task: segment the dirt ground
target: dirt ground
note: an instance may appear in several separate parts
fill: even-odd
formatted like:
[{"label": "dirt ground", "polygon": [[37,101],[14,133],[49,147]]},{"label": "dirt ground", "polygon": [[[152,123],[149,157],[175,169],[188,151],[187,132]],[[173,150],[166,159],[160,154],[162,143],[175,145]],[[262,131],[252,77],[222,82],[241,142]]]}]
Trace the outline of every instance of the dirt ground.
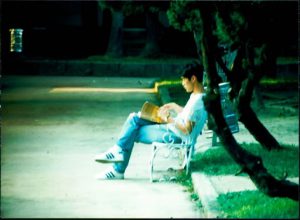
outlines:
[{"label": "dirt ground", "polygon": [[[149,159],[152,152],[151,145],[137,144],[131,156],[130,164],[125,174],[125,179],[111,182],[96,180],[95,176],[107,169],[109,164],[95,163],[94,156],[112,147],[118,137],[121,127],[128,114],[140,108],[145,100],[158,103],[157,94],[148,92],[148,88],[153,85],[153,79],[135,78],[61,77],[26,77],[9,78],[5,82],[2,96],[1,149],[1,217],[8,218],[134,218],[202,218],[203,214],[190,199],[189,194],[182,185],[170,182],[156,184],[149,181]],[[131,92],[124,90],[126,85],[127,89],[136,88],[147,88],[141,92]],[[74,92],[67,92],[61,89],[67,87],[75,88]],[[95,88],[104,90],[95,92]]]},{"label": "dirt ground", "polygon": [[279,90],[275,91],[261,91],[262,100],[263,106],[257,106],[253,105],[253,108],[256,112],[258,117],[265,126],[274,136],[279,143],[284,144],[290,144],[295,145],[299,148],[299,122],[298,99],[298,91],[294,90]]}]

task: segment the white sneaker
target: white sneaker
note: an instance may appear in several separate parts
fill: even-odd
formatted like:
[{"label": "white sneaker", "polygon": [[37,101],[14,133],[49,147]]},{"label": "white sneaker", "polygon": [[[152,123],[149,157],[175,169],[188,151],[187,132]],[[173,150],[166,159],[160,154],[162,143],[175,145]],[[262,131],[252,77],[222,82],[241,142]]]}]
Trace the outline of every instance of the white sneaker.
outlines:
[{"label": "white sneaker", "polygon": [[95,157],[95,161],[102,163],[109,163],[122,162],[124,161],[124,157],[121,148],[117,146],[114,146],[105,152],[100,154]]},{"label": "white sneaker", "polygon": [[95,178],[99,180],[111,180],[124,179],[124,174],[122,173],[117,172],[113,167],[110,167],[109,169],[96,176]]}]

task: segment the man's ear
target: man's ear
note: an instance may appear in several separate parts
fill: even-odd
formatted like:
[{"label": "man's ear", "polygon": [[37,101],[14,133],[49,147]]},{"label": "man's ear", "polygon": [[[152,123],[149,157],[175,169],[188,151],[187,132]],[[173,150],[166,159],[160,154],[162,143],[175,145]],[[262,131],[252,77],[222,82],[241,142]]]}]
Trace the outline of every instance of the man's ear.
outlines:
[{"label": "man's ear", "polygon": [[193,83],[197,80],[196,76],[194,75],[192,75],[191,80]]}]

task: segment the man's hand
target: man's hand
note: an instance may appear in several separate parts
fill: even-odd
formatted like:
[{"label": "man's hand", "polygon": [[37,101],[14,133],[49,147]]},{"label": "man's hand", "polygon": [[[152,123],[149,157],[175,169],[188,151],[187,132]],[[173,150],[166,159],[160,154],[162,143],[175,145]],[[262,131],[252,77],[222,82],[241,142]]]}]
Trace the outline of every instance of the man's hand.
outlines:
[{"label": "man's hand", "polygon": [[170,112],[168,108],[164,108],[163,106],[161,107],[160,107],[158,112],[158,116],[164,120],[166,123],[168,120],[169,115],[170,117]]},{"label": "man's hand", "polygon": [[178,113],[182,111],[183,107],[182,107],[177,104],[173,102],[172,103],[168,103],[160,107],[161,110],[162,108],[162,111],[167,111],[169,112],[173,110],[174,111],[178,114]]},{"label": "man's hand", "polygon": [[[171,117],[170,116],[170,112],[173,111],[177,112],[177,114],[182,111],[183,107],[182,107],[177,104],[173,102],[171,103],[166,104],[162,106],[161,106],[158,112],[159,116],[166,122],[169,123],[173,123],[174,121],[175,120]],[[190,134],[195,124],[196,123],[188,120],[184,123],[186,124],[181,124],[175,123],[175,127],[176,127],[180,130],[185,134]]]},{"label": "man's hand", "polygon": [[173,102],[172,103],[168,103],[160,107],[158,114],[165,122],[170,123],[174,121],[171,116],[171,111],[172,113],[173,111],[172,116],[174,112],[177,114],[182,111],[183,107],[182,107],[177,104]]}]

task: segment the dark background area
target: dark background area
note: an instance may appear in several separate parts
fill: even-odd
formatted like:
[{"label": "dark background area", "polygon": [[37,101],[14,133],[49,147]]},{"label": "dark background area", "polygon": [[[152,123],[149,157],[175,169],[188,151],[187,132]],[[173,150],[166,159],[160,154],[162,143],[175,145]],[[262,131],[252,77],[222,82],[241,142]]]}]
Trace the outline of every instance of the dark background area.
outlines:
[{"label": "dark background area", "polygon": [[[27,72],[16,65],[17,61],[40,60],[55,60],[84,59],[95,56],[104,56],[108,45],[111,23],[111,14],[108,9],[102,10],[99,6],[97,1],[11,1],[5,0],[1,2],[1,55],[2,69],[7,70],[6,72]],[[269,1],[270,7],[267,11],[264,10],[255,12],[267,18],[257,22],[256,33],[271,41],[274,49],[274,54],[279,57],[298,57],[298,1]],[[160,53],[161,57],[184,58],[193,58],[197,57],[196,48],[192,33],[190,32],[181,32],[166,24],[167,18],[165,15],[165,22],[159,38]],[[124,21],[124,39],[125,56],[138,56],[138,53],[133,53],[132,44],[126,43],[131,41],[142,42],[139,46],[141,51],[146,39],[146,34],[141,34],[134,39],[125,30],[137,28],[142,30],[146,28],[144,14],[139,14],[126,17]],[[10,40],[9,28],[21,28],[24,30],[23,35],[23,51],[20,53],[13,53],[9,52]],[[28,71],[34,71],[35,67],[31,66]],[[258,19],[253,14],[253,20]]]},{"label": "dark background area", "polygon": [[[2,33],[3,56],[5,57],[9,51],[9,28],[20,28],[24,29],[23,36],[23,55],[27,57],[48,58],[62,58],[67,59],[78,58],[82,58],[94,55],[103,55],[106,50],[110,31],[111,15],[108,9],[102,11],[97,1],[2,1],[2,25],[1,29]],[[178,31],[171,27],[166,27],[160,39],[160,44],[162,48],[162,53],[175,54],[179,54],[182,56],[192,56],[196,54],[194,46],[193,37],[191,33],[183,32]],[[124,28],[145,28],[145,19],[142,15],[136,16],[127,16],[124,22]]]},{"label": "dark background area", "polygon": [[[24,29],[23,36],[23,54],[29,57],[36,57],[45,58],[49,57],[62,58],[79,58],[84,57],[90,54],[101,53],[105,50],[104,45],[107,44],[107,34],[102,34],[108,31],[107,23],[101,21],[101,17],[98,18],[98,11],[97,2],[88,1],[84,2],[78,1],[11,1],[13,2],[4,1],[2,4],[2,15],[3,51],[5,56],[8,52],[9,40],[9,28],[20,28]],[[107,18],[107,13],[103,13],[103,18]]]},{"label": "dark background area", "polygon": [[[158,42],[160,49],[159,53],[150,59],[158,65],[147,66],[148,58],[139,56],[146,43],[146,21],[145,14],[136,14],[125,17],[123,31],[123,45],[124,55],[116,61],[121,65],[116,67],[116,62],[111,58],[105,57],[110,35],[112,17],[109,9],[101,9],[97,1],[11,1],[5,0],[0,2],[1,8],[1,70],[4,75],[20,74],[25,75],[93,75],[109,76],[113,73],[117,76],[151,76],[155,75],[164,76],[172,74],[182,60],[198,58],[195,43],[192,32],[182,32],[169,25],[166,13],[159,18],[161,28],[159,33]],[[258,36],[262,40],[271,43],[274,58],[281,57],[287,60],[295,60],[292,64],[284,65],[277,65],[275,58],[271,64],[267,75],[271,76],[294,75],[298,73],[298,66],[296,62],[298,55],[298,1],[264,1],[268,6],[268,10],[258,8],[251,20],[256,24],[251,33]],[[23,49],[21,53],[10,52],[10,28],[23,28]],[[121,64],[124,58],[135,59],[140,65],[133,65],[127,62],[126,65]],[[239,4],[249,4],[249,2],[239,2]],[[169,59],[173,61],[164,62]],[[258,19],[262,17],[266,19]]]}]

